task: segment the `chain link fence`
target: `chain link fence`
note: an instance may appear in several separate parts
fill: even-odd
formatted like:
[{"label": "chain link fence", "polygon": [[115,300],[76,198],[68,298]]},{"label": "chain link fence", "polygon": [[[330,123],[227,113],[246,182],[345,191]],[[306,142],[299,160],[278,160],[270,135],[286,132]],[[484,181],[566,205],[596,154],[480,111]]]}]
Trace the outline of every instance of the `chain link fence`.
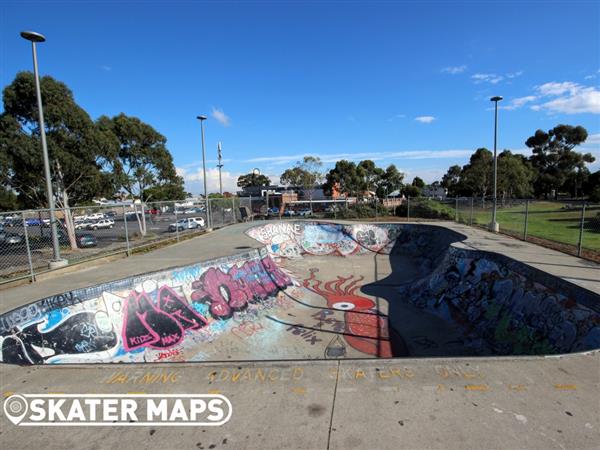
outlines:
[{"label": "chain link fence", "polygon": [[[68,210],[57,208],[55,212],[58,245],[61,257],[71,263],[123,252],[129,254],[137,249],[162,243],[169,240],[175,242],[203,232],[210,228],[217,228],[237,222],[239,218],[239,198],[212,198],[205,202],[149,202],[143,204],[103,205],[84,207],[73,207]],[[33,281],[36,275],[48,270],[48,265],[54,256],[49,209],[41,209],[0,213],[0,283],[28,277]]]},{"label": "chain link fence", "polygon": [[[362,199],[346,198],[293,201],[282,206],[276,197],[253,197],[210,198],[207,202],[154,202],[135,204],[80,207],[70,208],[70,215],[64,210],[56,209],[57,231],[61,256],[71,263],[122,252],[129,254],[137,249],[169,241],[175,242],[203,232],[210,228],[217,228],[241,221],[259,220],[321,219],[390,220],[412,221],[435,220],[450,220],[488,230],[493,217],[493,201],[488,198],[456,198],[452,199],[408,198]],[[559,201],[498,199],[496,220],[501,233],[588,259],[600,262],[600,204],[577,201]],[[53,250],[49,210],[30,210],[0,213],[0,283],[20,278],[35,280],[35,275],[48,270],[48,264],[53,258]]]},{"label": "chain link fence", "polygon": [[[432,220],[450,220],[488,230],[493,219],[493,200],[489,198],[466,197],[439,199],[421,197],[411,198],[358,199],[353,198],[306,200],[286,203],[282,212],[277,198],[268,199],[264,197],[242,197],[239,204],[247,208],[249,217],[244,220],[256,220],[261,219],[280,220],[304,218],[325,219],[361,219],[390,220],[392,216],[397,220],[415,221]],[[504,234],[588,259],[600,262],[600,204],[578,201],[554,201],[498,198],[496,220],[499,225],[499,231]]]}]

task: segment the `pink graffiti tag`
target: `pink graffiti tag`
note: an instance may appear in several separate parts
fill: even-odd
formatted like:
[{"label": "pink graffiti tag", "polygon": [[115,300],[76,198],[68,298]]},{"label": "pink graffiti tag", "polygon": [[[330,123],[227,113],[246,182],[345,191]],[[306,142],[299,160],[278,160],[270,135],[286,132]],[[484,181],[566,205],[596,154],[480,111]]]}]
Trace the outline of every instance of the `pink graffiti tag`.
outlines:
[{"label": "pink graffiti tag", "polygon": [[259,261],[248,261],[240,267],[234,266],[227,273],[218,268],[213,267],[209,269],[197,280],[192,283],[193,292],[191,296],[192,301],[208,303],[210,314],[217,319],[230,319],[234,312],[244,310],[249,304],[268,297],[292,284],[291,279],[277,267],[268,256]]},{"label": "pink graffiti tag", "polygon": [[145,292],[139,294],[132,292],[126,301],[124,317],[124,325],[122,335],[124,350],[129,351],[143,347],[149,347],[157,349],[169,348],[181,342],[184,336],[184,331],[190,329],[198,329],[207,324],[207,320],[195,311],[168,286],[162,286],[158,292],[158,301],[156,306]]}]

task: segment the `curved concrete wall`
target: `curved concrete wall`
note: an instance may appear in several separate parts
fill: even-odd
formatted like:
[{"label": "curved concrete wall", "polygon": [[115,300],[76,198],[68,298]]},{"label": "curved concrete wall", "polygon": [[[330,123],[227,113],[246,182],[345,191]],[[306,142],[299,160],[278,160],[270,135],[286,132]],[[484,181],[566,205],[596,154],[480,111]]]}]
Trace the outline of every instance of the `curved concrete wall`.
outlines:
[{"label": "curved concrete wall", "polygon": [[[277,307],[277,293],[293,284],[291,278],[280,270],[265,251],[255,251],[196,265],[180,267],[73,291],[43,299],[0,316],[0,338],[1,358],[3,362],[22,364],[104,363],[113,362],[152,362],[164,359],[179,360],[205,359],[201,351],[229,328],[236,314],[257,314]],[[214,359],[227,359],[227,355],[216,354]]]},{"label": "curved concrete wall", "polygon": [[395,312],[399,302],[408,303],[428,313],[434,314],[462,331],[463,336],[455,344],[464,348],[471,354],[492,355],[555,354],[600,349],[600,296],[546,273],[498,254],[453,248],[450,244],[464,239],[464,236],[438,226],[406,224],[356,224],[344,225],[313,222],[284,222],[266,224],[250,229],[247,234],[263,243],[273,255],[291,258],[306,255],[328,255],[347,256],[368,252],[389,254],[393,273],[386,278],[363,286],[362,291],[373,296],[381,296],[389,301],[389,327],[399,335],[403,334],[396,322],[402,322]]},{"label": "curved concrete wall", "polygon": [[[3,363],[40,364],[249,360],[257,359],[360,358],[417,355],[434,356],[457,355],[556,354],[600,348],[600,296],[508,258],[491,253],[457,249],[451,245],[466,237],[439,226],[402,224],[377,225],[367,224],[342,225],[313,222],[268,222],[247,230],[247,234],[265,245],[263,249],[185,267],[178,267],[48,297],[0,315],[0,356]],[[448,331],[456,334],[437,351],[420,352],[404,334],[403,321],[412,310],[413,330],[421,319],[443,339]],[[362,264],[374,266],[387,260],[392,271],[386,278],[361,284],[364,276],[351,271]],[[313,262],[335,275],[331,280],[317,279]],[[372,298],[385,298],[389,308],[381,310]],[[419,343],[431,346],[431,337],[425,329]],[[343,258],[354,258],[346,264]]]}]

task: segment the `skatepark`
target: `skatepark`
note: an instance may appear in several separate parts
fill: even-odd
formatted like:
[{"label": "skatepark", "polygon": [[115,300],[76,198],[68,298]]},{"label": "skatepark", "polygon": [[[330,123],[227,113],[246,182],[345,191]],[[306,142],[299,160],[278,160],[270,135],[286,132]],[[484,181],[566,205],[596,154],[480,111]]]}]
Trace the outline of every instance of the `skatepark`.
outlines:
[{"label": "skatepark", "polygon": [[[365,448],[448,448],[448,441],[460,446],[559,448],[578,442],[578,448],[592,448],[599,437],[600,268],[596,264],[502,236],[451,223],[333,223],[302,221],[266,221],[234,225],[164,249],[106,263],[100,262],[35,283],[2,291],[0,322],[3,396],[16,392],[105,393],[221,393],[231,400],[234,410],[230,423],[213,430],[128,430],[126,439],[142,440],[148,448],[171,446],[172,438],[196,448]],[[38,435],[27,434],[24,429],[3,427],[6,442],[63,448],[86,437],[90,448],[124,439],[108,429],[78,430],[78,437],[50,429]],[[349,421],[348,414],[364,417]]]}]

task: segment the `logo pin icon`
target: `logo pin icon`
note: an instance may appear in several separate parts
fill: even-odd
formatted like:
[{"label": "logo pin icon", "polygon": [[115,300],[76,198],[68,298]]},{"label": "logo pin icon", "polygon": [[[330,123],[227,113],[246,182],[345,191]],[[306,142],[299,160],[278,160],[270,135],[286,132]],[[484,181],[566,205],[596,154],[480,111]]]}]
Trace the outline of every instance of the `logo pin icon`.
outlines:
[{"label": "logo pin icon", "polygon": [[28,402],[23,396],[19,395],[12,395],[5,399],[3,407],[4,412],[7,417],[13,424],[18,425],[27,413],[28,409]]}]

